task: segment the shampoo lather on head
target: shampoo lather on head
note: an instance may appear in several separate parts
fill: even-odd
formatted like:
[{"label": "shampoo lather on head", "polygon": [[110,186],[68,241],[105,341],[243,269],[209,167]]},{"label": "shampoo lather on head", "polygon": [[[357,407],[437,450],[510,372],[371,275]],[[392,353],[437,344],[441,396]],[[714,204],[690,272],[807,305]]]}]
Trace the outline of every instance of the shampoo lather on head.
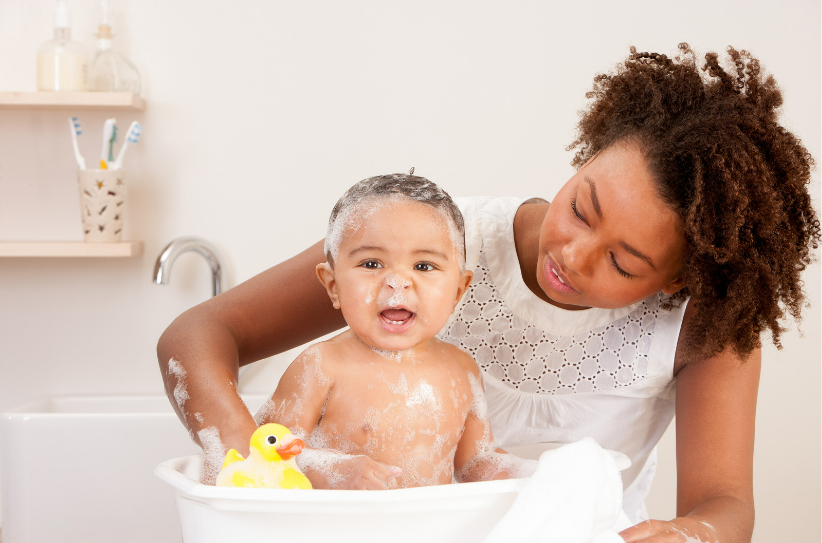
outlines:
[{"label": "shampoo lather on head", "polygon": [[37,87],[39,91],[87,91],[87,53],[85,47],[78,42],[71,39],[71,19],[66,0],[57,0],[57,4],[54,18],[54,39],[47,41],[39,48],[37,56]]}]

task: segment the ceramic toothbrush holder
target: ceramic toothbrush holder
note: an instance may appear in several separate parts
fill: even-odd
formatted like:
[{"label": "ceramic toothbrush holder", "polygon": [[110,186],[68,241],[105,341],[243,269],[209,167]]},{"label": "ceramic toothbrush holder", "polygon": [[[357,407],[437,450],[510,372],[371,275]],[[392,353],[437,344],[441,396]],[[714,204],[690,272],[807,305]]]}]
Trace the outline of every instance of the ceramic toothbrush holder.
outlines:
[{"label": "ceramic toothbrush holder", "polygon": [[82,219],[85,242],[120,242],[122,238],[123,220],[125,204],[127,172],[123,169],[88,169],[78,171],[78,179]]}]

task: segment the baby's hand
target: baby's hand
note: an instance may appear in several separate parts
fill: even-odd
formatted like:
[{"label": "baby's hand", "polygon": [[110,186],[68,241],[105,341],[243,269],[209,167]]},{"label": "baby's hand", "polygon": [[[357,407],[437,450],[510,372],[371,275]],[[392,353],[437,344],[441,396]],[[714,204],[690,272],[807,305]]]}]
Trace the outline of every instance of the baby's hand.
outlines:
[{"label": "baby's hand", "polygon": [[401,468],[381,463],[363,455],[356,455],[340,462],[339,467],[339,473],[344,477],[332,488],[363,490],[380,490],[397,488],[397,477],[402,475]]},{"label": "baby's hand", "polygon": [[332,450],[314,449],[305,449],[297,458],[297,463],[316,489],[371,490],[381,490],[397,488],[397,477],[403,475],[400,468],[382,463],[363,455],[351,455]]}]

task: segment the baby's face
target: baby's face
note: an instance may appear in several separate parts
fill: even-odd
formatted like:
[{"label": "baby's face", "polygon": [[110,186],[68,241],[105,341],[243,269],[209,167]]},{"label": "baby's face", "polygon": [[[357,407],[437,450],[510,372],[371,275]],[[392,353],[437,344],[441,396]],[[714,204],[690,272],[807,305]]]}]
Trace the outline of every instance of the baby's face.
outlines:
[{"label": "baby's face", "polygon": [[449,223],[439,211],[427,205],[410,200],[377,200],[377,209],[360,215],[365,218],[344,232],[333,269],[326,263],[318,266],[317,272],[335,307],[340,308],[347,323],[359,339],[372,347],[389,351],[403,351],[424,345],[442,329],[470,282],[472,272],[460,272],[459,260],[450,233]]}]

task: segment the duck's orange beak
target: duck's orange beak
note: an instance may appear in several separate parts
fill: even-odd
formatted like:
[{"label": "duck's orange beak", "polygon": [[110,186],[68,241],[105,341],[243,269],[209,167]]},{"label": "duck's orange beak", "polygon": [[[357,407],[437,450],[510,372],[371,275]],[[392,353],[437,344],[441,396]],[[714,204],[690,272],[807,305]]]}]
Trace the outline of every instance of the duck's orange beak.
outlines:
[{"label": "duck's orange beak", "polygon": [[278,454],[283,460],[287,460],[301,453],[305,446],[305,444],[300,438],[294,438],[294,439],[275,449]]}]

